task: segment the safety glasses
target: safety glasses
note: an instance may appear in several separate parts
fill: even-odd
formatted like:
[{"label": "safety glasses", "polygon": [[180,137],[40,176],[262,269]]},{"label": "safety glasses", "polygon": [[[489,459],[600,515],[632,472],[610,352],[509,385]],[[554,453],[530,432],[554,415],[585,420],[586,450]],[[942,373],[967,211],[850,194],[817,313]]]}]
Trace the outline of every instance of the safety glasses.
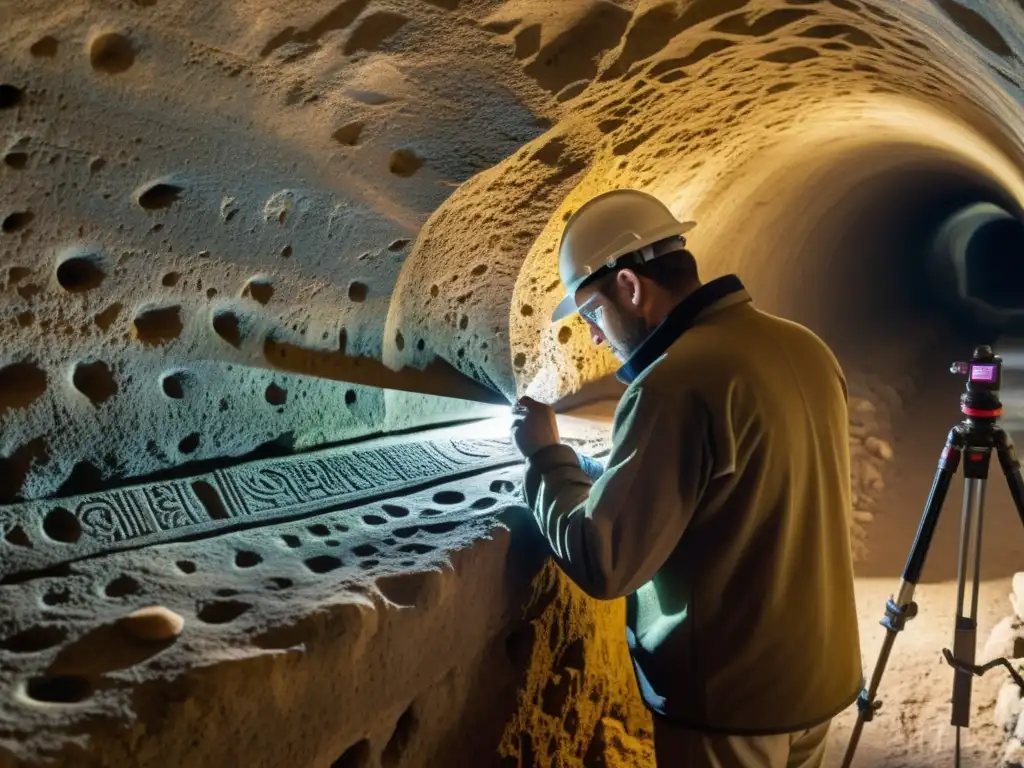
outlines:
[{"label": "safety glasses", "polygon": [[598,293],[592,296],[580,306],[577,309],[578,314],[586,321],[602,329],[604,307],[597,302],[602,296]]}]

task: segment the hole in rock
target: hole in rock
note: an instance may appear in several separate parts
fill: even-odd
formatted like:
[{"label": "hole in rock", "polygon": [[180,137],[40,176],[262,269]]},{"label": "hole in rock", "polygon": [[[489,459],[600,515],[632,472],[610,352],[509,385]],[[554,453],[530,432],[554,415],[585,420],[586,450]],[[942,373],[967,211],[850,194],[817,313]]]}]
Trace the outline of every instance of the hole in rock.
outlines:
[{"label": "hole in rock", "polygon": [[292,246],[286,244],[283,248],[280,254],[282,258],[288,259],[292,257],[294,251]]},{"label": "hole in rock", "polygon": [[379,550],[374,546],[370,544],[363,544],[353,548],[352,553],[358,557],[367,557],[373,555],[378,554]]},{"label": "hole in rock", "polygon": [[162,390],[167,397],[173,399],[184,399],[185,395],[185,383],[188,377],[188,373],[183,372],[166,373],[161,380],[161,386]]},{"label": "hole in rock", "polygon": [[91,363],[78,363],[73,371],[72,380],[73,386],[90,401],[94,407],[98,407],[115,395],[119,389],[109,365],[104,361],[96,361]]},{"label": "hole in rock", "polygon": [[373,526],[384,525],[387,521],[383,518],[377,515],[367,514],[362,517],[363,521],[367,524]]},{"label": "hole in rock", "polygon": [[345,750],[331,765],[331,768],[370,768],[372,759],[372,755],[369,740],[363,739]]},{"label": "hole in rock", "polygon": [[452,532],[463,525],[466,521],[451,521],[449,522],[439,523],[423,526],[422,530],[431,534],[444,534]]},{"label": "hole in rock", "polygon": [[158,182],[148,187],[137,195],[137,203],[146,210],[156,210],[168,208],[179,200],[184,188],[176,184],[165,182]]},{"label": "hole in rock", "polygon": [[99,328],[104,331],[109,330],[119,315],[123,306],[120,302],[116,302],[94,316],[94,321]]},{"label": "hole in rock", "polygon": [[229,588],[223,588],[215,590],[215,595],[219,597],[232,597],[240,593],[237,590]]},{"label": "hole in rock", "polygon": [[240,318],[234,312],[227,310],[217,311],[213,318],[212,325],[214,330],[218,336],[231,345],[237,348],[241,346],[242,341],[241,324]]},{"label": "hole in rock", "polygon": [[25,408],[29,406],[45,393],[47,389],[47,376],[44,370],[34,361],[23,361],[10,364],[0,369],[0,418],[9,410]]},{"label": "hole in rock", "polygon": [[0,84],[0,109],[6,109],[15,107],[20,103],[23,97],[23,90],[17,87],[9,84]]},{"label": "hole in rock", "polygon": [[348,38],[343,49],[343,55],[349,56],[360,51],[372,52],[378,50],[384,42],[408,23],[409,18],[401,14],[389,11],[377,11],[364,16]]},{"label": "hole in rock", "polygon": [[180,306],[175,305],[164,307],[152,307],[143,309],[138,312],[132,321],[131,329],[134,337],[148,346],[161,346],[179,337],[183,328]]},{"label": "hole in rock", "polygon": [[375,567],[379,565],[379,560],[374,559],[370,559],[359,562],[360,568],[367,570]]},{"label": "hole in rock", "polygon": [[346,125],[333,132],[332,136],[338,143],[348,146],[353,146],[357,144],[362,133],[364,123],[357,121]]},{"label": "hole in rock", "polygon": [[328,526],[324,524],[315,524],[308,526],[307,530],[314,535],[322,537],[328,536],[330,534],[330,530]]},{"label": "hole in rock", "polygon": [[27,227],[34,219],[34,213],[27,211],[20,211],[12,213],[5,217],[0,225],[0,230],[6,233],[15,233]]},{"label": "hole in rock", "polygon": [[264,395],[266,402],[273,406],[282,406],[286,404],[288,394],[286,390],[276,384],[272,383],[267,386]]},{"label": "hole in rock", "polygon": [[280,537],[287,547],[292,548],[297,548],[301,545],[301,541],[299,537],[295,535],[291,534],[285,534]]},{"label": "hole in rock", "polygon": [[483,510],[491,508],[497,504],[497,500],[489,497],[484,497],[475,501],[471,504],[471,508],[475,510]]},{"label": "hole in rock", "polygon": [[[19,525],[14,525],[4,536],[4,540],[10,544],[17,546],[31,548],[32,543],[22,527]],[[14,495],[13,493],[5,492],[2,498],[8,498]],[[20,490],[22,480],[18,480],[16,490]],[[0,469],[4,469],[1,464]]]},{"label": "hole in rock", "polygon": [[93,688],[90,681],[82,677],[70,675],[43,677],[33,678],[27,682],[25,692],[28,697],[39,702],[71,704],[83,701],[91,695]]},{"label": "hole in rock", "polygon": [[414,736],[418,723],[413,707],[411,705],[400,717],[397,722],[393,733],[382,753],[382,768],[398,768]]},{"label": "hole in rock", "polygon": [[80,521],[69,511],[62,507],[56,507],[45,516],[43,523],[43,529],[46,535],[53,541],[70,544],[78,541],[82,533]]},{"label": "hole in rock", "polygon": [[90,162],[89,169],[91,173],[97,173],[103,169],[106,165],[106,160],[101,157],[96,157]]},{"label": "hole in rock", "polygon": [[85,254],[70,257],[64,260],[59,264],[56,270],[56,278],[59,285],[65,290],[72,293],[87,291],[99,287],[106,277],[103,267],[102,260],[97,254]]},{"label": "hole in rock", "polygon": [[412,241],[408,239],[399,239],[392,242],[388,247],[388,251],[395,253],[397,253],[405,249]]},{"label": "hole in rock", "polygon": [[49,625],[42,625],[29,628],[0,642],[0,648],[11,652],[20,654],[37,652],[51,648],[64,642],[67,636],[66,630],[60,627]]},{"label": "hole in rock", "polygon": [[568,669],[583,670],[585,667],[585,643],[584,638],[580,637],[570,643],[563,651],[555,665],[557,669]]},{"label": "hole in rock", "polygon": [[361,303],[366,300],[368,293],[368,288],[366,284],[358,281],[352,281],[348,288],[348,296],[350,300],[356,303]]},{"label": "hole in rock", "polygon": [[433,501],[438,504],[449,505],[457,504],[465,501],[466,497],[461,492],[449,490],[437,492],[433,497]]},{"label": "hole in rock", "polygon": [[272,283],[269,278],[251,278],[245,289],[245,294],[250,296],[260,304],[265,305],[270,301],[274,294],[274,288]]},{"label": "hole in rock", "polygon": [[139,591],[140,587],[139,583],[134,579],[126,575],[122,575],[112,581],[106,586],[105,591],[106,596],[113,598],[118,598],[128,596],[135,594]]},{"label": "hole in rock", "polygon": [[71,598],[70,592],[67,588],[62,587],[50,589],[44,594],[42,599],[44,604],[49,606],[62,605],[68,603]]},{"label": "hole in rock", "polygon": [[41,38],[31,45],[29,49],[30,54],[35,57],[50,58],[55,57],[58,51],[59,41],[53,36],[48,35]]},{"label": "hole in rock", "polygon": [[380,507],[388,516],[401,518],[410,515],[410,510],[402,506],[390,504],[384,504]]},{"label": "hole in rock", "polygon": [[350,406],[356,403],[357,396],[355,390],[347,390],[345,393],[344,398],[346,405]]},{"label": "hole in rock", "polygon": [[430,509],[426,509],[421,511],[419,516],[428,518],[431,517],[440,516],[446,514],[445,510]]},{"label": "hole in rock", "polygon": [[201,437],[200,433],[196,432],[188,435],[181,440],[178,445],[178,451],[183,454],[190,454],[196,451],[200,444]]},{"label": "hole in rock", "polygon": [[283,577],[270,577],[265,583],[265,588],[272,590],[281,590],[289,588],[293,585],[293,580]]},{"label": "hole in rock", "polygon": [[564,326],[559,329],[557,337],[559,343],[564,345],[568,343],[572,336],[572,328],[569,326]]},{"label": "hole in rock", "polygon": [[418,572],[388,576],[378,579],[376,583],[377,588],[388,601],[398,606],[409,607],[414,607],[421,602],[429,583],[430,573]]},{"label": "hole in rock", "polygon": [[418,543],[410,543],[399,548],[400,551],[412,554],[426,554],[435,551],[435,547],[429,545]]},{"label": "hole in rock", "polygon": [[536,631],[533,623],[525,622],[506,637],[505,643],[506,655],[513,664],[518,667],[526,664],[530,661],[536,636]]},{"label": "hole in rock", "polygon": [[197,568],[196,564],[194,562],[186,560],[178,560],[175,564],[180,571],[185,574],[192,574],[196,572]]},{"label": "hole in rock", "polygon": [[541,699],[541,708],[544,713],[552,717],[559,717],[564,713],[571,694],[571,679],[568,674],[556,674],[549,679],[542,692]]},{"label": "hole in rock", "polygon": [[132,67],[135,61],[136,52],[130,40],[124,35],[114,32],[106,32],[95,37],[91,42],[89,48],[90,63],[95,70],[111,75],[123,73]]},{"label": "hole in rock", "polygon": [[3,159],[5,165],[13,169],[19,170],[24,169],[27,165],[29,157],[27,153],[14,151],[6,153]]},{"label": "hole in rock", "polygon": [[326,546],[333,547],[340,546],[340,542],[335,539],[327,539],[323,542]]},{"label": "hole in rock", "polygon": [[263,559],[261,555],[252,551],[238,551],[235,556],[235,566],[241,568],[250,568],[262,563]]},{"label": "hole in rock", "polygon": [[424,160],[418,156],[415,152],[410,149],[397,149],[390,154],[389,161],[389,171],[393,174],[402,178],[409,178],[416,174],[419,169],[423,166]]},{"label": "hole in rock", "polygon": [[304,565],[312,572],[318,574],[325,574],[342,567],[343,563],[339,558],[331,555],[321,555],[304,560]]},{"label": "hole in rock", "polygon": [[197,612],[197,618],[208,624],[223,624],[231,622],[243,615],[253,607],[249,604],[244,602],[232,600],[221,600],[203,604]]},{"label": "hole in rock", "polygon": [[191,487],[196,497],[200,502],[211,519],[218,520],[224,520],[229,519],[230,515],[227,511],[219,494],[211,484],[205,481],[200,481],[192,482]]},{"label": "hole in rock", "polygon": [[161,278],[161,284],[165,287],[173,287],[179,282],[181,275],[177,272],[168,272]]},{"label": "hole in rock", "polygon": [[525,353],[517,353],[513,360],[513,364],[515,368],[522,368],[525,366],[527,359]]},{"label": "hole in rock", "polygon": [[510,494],[515,492],[516,488],[515,484],[507,480],[496,480],[491,482],[489,489],[492,493],[501,493]]}]

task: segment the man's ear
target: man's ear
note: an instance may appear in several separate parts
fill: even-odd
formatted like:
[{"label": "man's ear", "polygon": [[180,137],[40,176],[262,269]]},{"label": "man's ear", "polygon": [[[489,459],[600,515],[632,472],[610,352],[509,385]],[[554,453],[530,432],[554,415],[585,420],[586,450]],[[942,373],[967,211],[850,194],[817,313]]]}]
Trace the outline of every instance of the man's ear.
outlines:
[{"label": "man's ear", "polygon": [[623,269],[618,272],[616,276],[616,285],[621,303],[625,306],[630,306],[639,308],[643,297],[642,292],[643,287],[639,277],[636,273],[628,269]]}]

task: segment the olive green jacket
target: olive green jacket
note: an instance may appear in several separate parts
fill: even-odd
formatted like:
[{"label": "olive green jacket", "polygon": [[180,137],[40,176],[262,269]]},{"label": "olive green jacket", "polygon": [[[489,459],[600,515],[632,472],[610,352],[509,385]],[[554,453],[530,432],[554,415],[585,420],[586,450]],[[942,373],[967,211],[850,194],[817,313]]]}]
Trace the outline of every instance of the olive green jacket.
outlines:
[{"label": "olive green jacket", "polygon": [[599,478],[568,446],[549,446],[526,462],[525,495],[561,569],[588,594],[599,599],[627,598],[627,639],[641,694],[650,709],[682,726],[708,732],[759,734],[799,731],[827,720],[854,702],[863,682],[850,543],[851,492],[846,384],[840,366],[826,345],[807,328],[757,310],[737,277],[731,275],[708,283],[681,303],[651,335],[618,374],[629,385],[613,418],[613,447]]}]

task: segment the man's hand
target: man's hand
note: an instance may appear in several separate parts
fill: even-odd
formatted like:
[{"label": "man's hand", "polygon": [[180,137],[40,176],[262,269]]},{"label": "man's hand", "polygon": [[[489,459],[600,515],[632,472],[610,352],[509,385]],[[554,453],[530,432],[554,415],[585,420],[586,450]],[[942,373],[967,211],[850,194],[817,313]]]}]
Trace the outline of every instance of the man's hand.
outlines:
[{"label": "man's hand", "polygon": [[524,457],[528,459],[542,449],[559,443],[560,439],[554,410],[549,406],[538,402],[528,397],[523,397],[513,407],[514,418],[511,431],[512,440]]}]

